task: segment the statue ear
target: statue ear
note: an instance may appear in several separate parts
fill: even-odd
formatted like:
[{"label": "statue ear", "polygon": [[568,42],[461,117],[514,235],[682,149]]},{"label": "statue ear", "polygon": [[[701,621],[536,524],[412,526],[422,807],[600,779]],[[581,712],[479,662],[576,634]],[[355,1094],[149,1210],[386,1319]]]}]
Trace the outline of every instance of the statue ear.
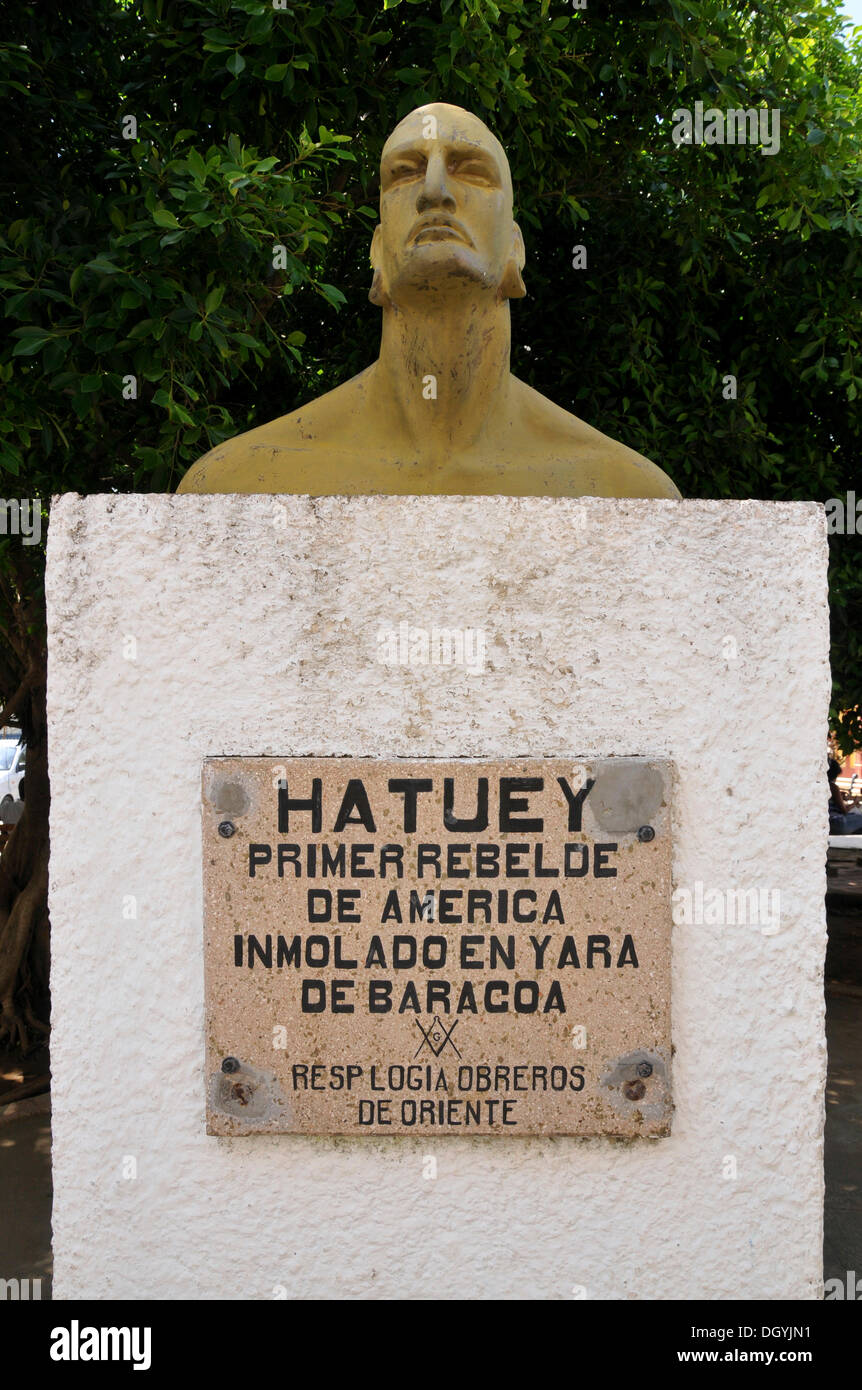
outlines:
[{"label": "statue ear", "polygon": [[504,273],[500,289],[500,297],[505,299],[523,297],[527,294],[521,272],[525,263],[525,247],[521,232],[517,224],[513,223],[512,251]]},{"label": "statue ear", "polygon": [[368,295],[369,301],[379,307],[383,307],[385,302],[382,284],[382,274],[379,270],[375,270],[373,276],[372,283]]},{"label": "statue ear", "polygon": [[384,305],[385,299],[382,280],[382,273],[378,266],[379,258],[379,242],[382,234],[380,224],[374,230],[370,252],[370,258],[373,271],[373,278],[368,297],[370,302],[380,307]]}]

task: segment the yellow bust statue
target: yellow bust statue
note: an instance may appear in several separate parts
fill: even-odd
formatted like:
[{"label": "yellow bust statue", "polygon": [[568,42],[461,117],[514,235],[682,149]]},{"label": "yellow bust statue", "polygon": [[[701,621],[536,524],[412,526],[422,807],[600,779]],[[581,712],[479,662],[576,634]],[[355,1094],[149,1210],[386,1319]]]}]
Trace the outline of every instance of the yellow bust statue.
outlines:
[{"label": "yellow bust statue", "polygon": [[203,493],[408,494],[543,496],[680,497],[679,491],[661,468],[557,406],[510,373],[510,299],[523,296],[524,242],[513,216],[513,190],[506,154],[494,135],[471,112],[435,102],[414,110],[398,125],[384,146],[381,162],[380,222],[373,235],[371,301],[382,309],[382,338],[378,360],[341,386],[285,416],[216,446],[189,470],[178,491]]}]

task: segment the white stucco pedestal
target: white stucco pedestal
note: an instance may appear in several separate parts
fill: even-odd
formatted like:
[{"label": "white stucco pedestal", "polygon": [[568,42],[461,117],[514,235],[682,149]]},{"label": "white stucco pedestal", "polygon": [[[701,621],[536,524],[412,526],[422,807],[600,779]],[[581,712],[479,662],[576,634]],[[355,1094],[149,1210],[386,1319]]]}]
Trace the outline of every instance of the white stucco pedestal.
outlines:
[{"label": "white stucco pedestal", "polygon": [[[55,1296],[109,1298],[818,1298],[821,1294],[826,808],[825,753],[829,691],[825,523],[819,504],[516,499],[101,496],[55,500],[48,544],[49,746],[51,784],[52,1054]],[[692,908],[672,930],[673,1117],[671,1136],[655,1140],[414,1138],[208,1137],[205,1132],[200,785],[202,760],[213,755],[382,757],[647,756],[674,761],[673,881]],[[483,632],[483,664],[384,664],[380,634],[404,624]],[[745,925],[713,921],[704,906],[729,890],[780,893],[780,920]],[[768,770],[775,755],[786,767],[778,803]]]}]

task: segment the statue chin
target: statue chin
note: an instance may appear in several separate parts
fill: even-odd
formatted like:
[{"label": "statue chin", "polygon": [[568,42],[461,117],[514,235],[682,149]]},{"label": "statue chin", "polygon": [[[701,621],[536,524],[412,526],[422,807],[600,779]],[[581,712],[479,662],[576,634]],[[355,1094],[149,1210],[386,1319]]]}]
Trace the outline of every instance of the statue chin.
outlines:
[{"label": "statue chin", "polygon": [[472,248],[455,239],[447,241],[424,241],[410,249],[397,266],[386,278],[389,297],[397,304],[409,293],[441,295],[452,291],[462,299],[465,289],[472,285],[479,289],[496,289],[500,279]]}]

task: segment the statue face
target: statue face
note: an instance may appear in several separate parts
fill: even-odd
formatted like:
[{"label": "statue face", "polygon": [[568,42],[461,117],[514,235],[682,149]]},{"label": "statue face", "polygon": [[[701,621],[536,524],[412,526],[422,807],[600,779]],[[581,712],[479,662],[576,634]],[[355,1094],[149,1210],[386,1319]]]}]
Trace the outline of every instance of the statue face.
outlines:
[{"label": "statue face", "polygon": [[492,291],[504,297],[524,292],[519,273],[524,258],[522,237],[512,217],[512,185],[505,153],[497,140],[477,117],[456,107],[437,103],[416,109],[401,122],[385,144],[381,160],[380,222],[372,244],[372,263],[379,276],[374,302],[405,302],[418,293],[463,293],[468,286]]}]

